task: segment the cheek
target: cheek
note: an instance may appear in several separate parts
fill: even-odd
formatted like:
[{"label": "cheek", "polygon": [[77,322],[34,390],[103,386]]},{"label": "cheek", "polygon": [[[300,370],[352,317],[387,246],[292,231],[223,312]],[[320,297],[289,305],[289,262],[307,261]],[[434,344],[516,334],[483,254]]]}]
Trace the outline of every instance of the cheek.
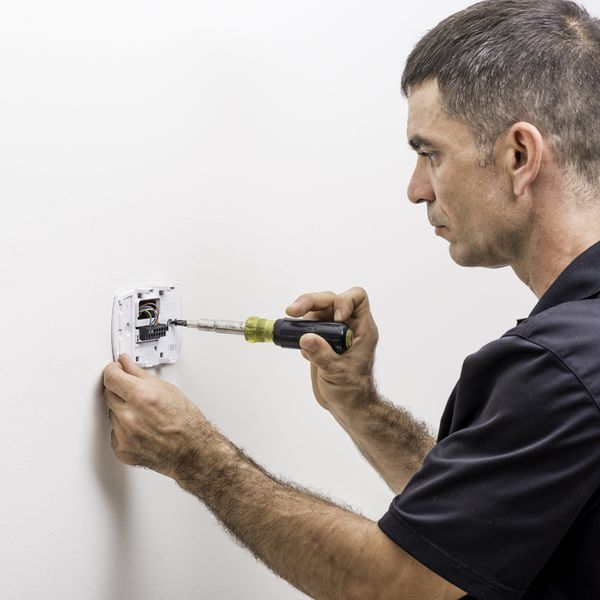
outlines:
[{"label": "cheek", "polygon": [[449,209],[457,218],[466,223],[478,222],[486,219],[486,206],[488,205],[485,198],[485,186],[473,182],[463,178],[453,182],[451,190],[450,200],[448,204]]},{"label": "cheek", "polygon": [[453,172],[449,172],[445,169],[437,171],[435,179],[432,181],[434,189],[438,214],[441,213],[448,217],[459,217],[464,211],[463,202],[468,191],[465,187],[465,182]]}]

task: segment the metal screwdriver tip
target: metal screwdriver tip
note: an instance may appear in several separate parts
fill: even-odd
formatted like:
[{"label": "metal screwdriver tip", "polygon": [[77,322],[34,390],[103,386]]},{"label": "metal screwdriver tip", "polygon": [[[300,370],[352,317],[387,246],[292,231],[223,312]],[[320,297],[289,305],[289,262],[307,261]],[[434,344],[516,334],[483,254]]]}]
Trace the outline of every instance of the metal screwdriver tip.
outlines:
[{"label": "metal screwdriver tip", "polygon": [[187,326],[187,321],[183,320],[175,319],[169,319],[167,322],[168,325],[172,325]]}]

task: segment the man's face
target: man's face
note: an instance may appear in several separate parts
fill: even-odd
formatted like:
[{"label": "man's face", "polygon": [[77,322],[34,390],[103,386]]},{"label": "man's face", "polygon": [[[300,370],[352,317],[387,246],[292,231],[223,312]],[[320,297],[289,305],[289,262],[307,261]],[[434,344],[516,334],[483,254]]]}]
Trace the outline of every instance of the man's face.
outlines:
[{"label": "man's face", "polygon": [[412,203],[426,202],[428,219],[436,229],[436,234],[450,242],[449,252],[454,261],[463,266],[501,267],[511,263],[519,246],[519,228],[509,178],[503,170],[502,160],[497,160],[495,165],[481,166],[482,156],[471,131],[464,123],[449,118],[442,108],[437,83],[432,81],[423,84],[412,91],[409,97],[409,108],[407,132],[409,143],[418,153],[417,163],[408,188],[408,197]]}]

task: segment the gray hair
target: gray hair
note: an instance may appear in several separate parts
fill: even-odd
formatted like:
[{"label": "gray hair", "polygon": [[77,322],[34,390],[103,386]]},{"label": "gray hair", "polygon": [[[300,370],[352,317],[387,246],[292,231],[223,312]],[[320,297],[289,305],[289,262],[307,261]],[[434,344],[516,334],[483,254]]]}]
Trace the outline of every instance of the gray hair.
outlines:
[{"label": "gray hair", "polygon": [[463,121],[471,127],[478,144],[486,155],[484,162],[492,161],[494,141],[517,121],[526,121],[535,125],[550,142],[559,165],[597,187],[600,183],[600,20],[591,17],[585,9],[574,2],[563,0],[484,0],[443,20],[419,41],[407,60],[401,83],[403,94],[408,96],[412,89],[429,80],[437,80],[444,109],[450,117]]}]

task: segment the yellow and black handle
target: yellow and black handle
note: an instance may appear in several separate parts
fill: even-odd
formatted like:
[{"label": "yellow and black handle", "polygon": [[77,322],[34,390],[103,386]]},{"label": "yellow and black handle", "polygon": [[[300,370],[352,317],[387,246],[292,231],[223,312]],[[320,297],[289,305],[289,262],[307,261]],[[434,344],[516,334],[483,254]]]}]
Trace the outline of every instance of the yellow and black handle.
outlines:
[{"label": "yellow and black handle", "polygon": [[285,348],[300,348],[299,340],[304,334],[313,333],[323,337],[330,345],[336,353],[341,354],[351,347],[353,339],[353,331],[347,324],[343,323],[286,318],[274,320],[269,320],[258,317],[250,317],[245,321],[244,330],[244,337],[249,343],[262,342],[271,342]]}]

